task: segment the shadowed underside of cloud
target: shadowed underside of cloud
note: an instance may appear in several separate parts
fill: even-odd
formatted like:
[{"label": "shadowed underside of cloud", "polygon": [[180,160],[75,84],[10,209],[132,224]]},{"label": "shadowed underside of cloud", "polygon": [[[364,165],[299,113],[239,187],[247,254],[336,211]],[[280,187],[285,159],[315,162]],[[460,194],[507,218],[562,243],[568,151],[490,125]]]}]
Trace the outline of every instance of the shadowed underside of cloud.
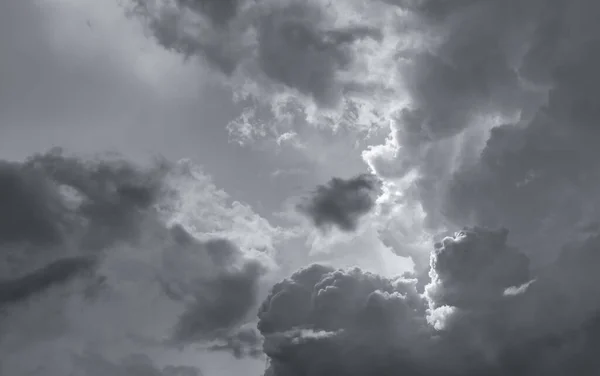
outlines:
[{"label": "shadowed underside of cloud", "polygon": [[[574,302],[591,292],[588,288],[596,278],[590,267],[576,278],[574,273],[581,273],[597,245],[597,239],[591,239],[569,256],[569,263],[558,262],[554,268],[534,276],[530,274],[527,257],[506,243],[506,230],[492,231],[481,228],[468,228],[440,242],[431,254],[430,278],[424,295],[417,294],[415,280],[401,278],[389,279],[356,269],[342,270],[316,265],[305,268],[273,287],[259,314],[259,329],[265,337],[264,350],[271,360],[267,375],[398,375],[563,375],[575,372],[593,376],[600,368],[596,359],[599,303],[598,299],[584,306],[574,304],[564,305],[557,302]],[[503,292],[512,287],[517,293],[508,295]]]},{"label": "shadowed underside of cloud", "polygon": [[325,230],[331,227],[336,227],[344,231],[350,232],[356,230],[359,223],[360,218],[369,213],[374,207],[377,196],[380,192],[380,183],[374,175],[362,174],[349,179],[335,178],[331,179],[326,185],[319,186],[312,194],[297,206],[298,211],[305,215],[319,228]]},{"label": "shadowed underside of cloud", "polygon": [[[3,313],[0,323],[0,374],[23,374],[45,358],[40,353],[57,352],[50,356],[57,361],[39,365],[39,371],[47,375],[75,373],[85,375],[104,374],[84,352],[115,369],[116,374],[192,375],[191,369],[158,369],[149,362],[138,371],[120,365],[120,358],[135,353],[145,354],[151,349],[197,343],[204,344],[214,351],[228,351],[237,356],[258,356],[260,338],[247,325],[258,305],[259,284],[270,268],[269,240],[274,230],[242,204],[230,208],[225,194],[214,187],[209,179],[188,162],[171,163],[162,160],[145,168],[116,157],[79,158],[55,149],[48,153],[33,156],[24,162],[0,162],[0,199],[3,209],[0,219],[0,303]],[[194,221],[197,209],[212,214],[210,222]],[[44,321],[34,318],[44,312],[48,312]],[[28,356],[37,361],[23,362]]]}]

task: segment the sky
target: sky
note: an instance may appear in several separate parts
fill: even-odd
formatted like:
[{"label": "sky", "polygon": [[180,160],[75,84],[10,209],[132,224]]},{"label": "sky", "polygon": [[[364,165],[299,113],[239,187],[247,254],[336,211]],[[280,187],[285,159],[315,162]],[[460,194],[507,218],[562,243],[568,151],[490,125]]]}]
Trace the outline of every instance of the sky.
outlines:
[{"label": "sky", "polygon": [[173,376],[467,375],[596,375],[600,372],[600,299],[596,269],[600,239],[599,99],[600,3],[590,0],[106,0],[27,0],[0,2],[0,370],[0,375]]}]

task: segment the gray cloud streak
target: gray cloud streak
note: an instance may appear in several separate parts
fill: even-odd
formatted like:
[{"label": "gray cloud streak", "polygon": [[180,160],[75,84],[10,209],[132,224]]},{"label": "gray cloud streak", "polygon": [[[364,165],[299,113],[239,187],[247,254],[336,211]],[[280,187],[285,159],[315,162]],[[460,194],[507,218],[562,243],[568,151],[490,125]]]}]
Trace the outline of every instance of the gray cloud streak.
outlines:
[{"label": "gray cloud streak", "polygon": [[95,263],[92,258],[84,257],[73,257],[60,259],[28,274],[14,279],[0,281],[0,306],[15,303],[22,301],[55,285],[68,282],[71,279],[85,271],[91,271]]}]

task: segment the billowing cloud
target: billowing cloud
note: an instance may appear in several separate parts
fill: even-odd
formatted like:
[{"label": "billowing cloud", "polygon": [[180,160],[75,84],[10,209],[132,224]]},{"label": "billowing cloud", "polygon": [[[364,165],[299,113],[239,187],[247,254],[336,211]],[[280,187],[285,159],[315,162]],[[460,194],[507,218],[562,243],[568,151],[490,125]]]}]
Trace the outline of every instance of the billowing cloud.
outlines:
[{"label": "billowing cloud", "polygon": [[391,190],[402,190],[401,195],[384,204],[395,206],[398,216],[408,216],[417,208],[424,213],[409,225],[388,216],[383,227],[385,236],[393,241],[397,230],[416,230],[427,236],[446,230],[456,231],[466,224],[510,228],[513,242],[537,264],[551,262],[560,252],[564,244],[585,235],[587,227],[595,223],[598,199],[594,188],[598,182],[595,163],[597,133],[592,125],[597,119],[595,87],[598,76],[593,68],[597,63],[597,26],[592,20],[600,11],[596,2],[583,0],[574,2],[450,1],[385,1],[401,10],[414,22],[403,25],[423,42],[415,45],[399,66],[408,98],[391,116],[391,130],[387,140],[366,150],[363,155],[370,167]]},{"label": "billowing cloud", "polygon": [[380,21],[386,14],[373,10],[379,7],[378,3],[369,9],[369,18],[359,2],[331,3],[324,1],[262,1],[246,0],[218,2],[207,1],[133,0],[131,4],[132,13],[139,16],[158,42],[167,49],[210,66],[222,75],[223,80],[233,89],[235,99],[243,106],[242,114],[227,126],[233,138],[241,142],[251,139],[267,138],[273,141],[309,122],[316,127],[335,128],[342,125],[365,132],[381,117],[381,110],[373,107],[372,98],[390,95],[388,78],[382,78],[387,67],[379,66],[380,61],[372,57],[382,53],[381,45],[385,34]]},{"label": "billowing cloud", "polygon": [[298,210],[309,218],[318,228],[325,229],[332,227],[336,227],[344,231],[354,231],[358,225],[360,218],[368,213],[375,205],[375,201],[379,192],[380,184],[375,176],[363,174],[348,179],[336,178],[331,179],[326,185],[319,186],[313,193],[298,205]]},{"label": "billowing cloud", "polygon": [[366,25],[347,25],[334,26],[333,21],[325,8],[317,2],[282,2],[226,1],[222,2],[206,1],[187,1],[159,2],[136,0],[136,12],[146,18],[148,25],[159,42],[167,48],[180,52],[187,56],[203,58],[224,74],[232,75],[239,70],[249,70],[256,75],[261,75],[275,85],[282,85],[310,98],[320,105],[326,107],[335,106],[339,103],[344,91],[351,90],[357,83],[342,75],[354,61],[352,44],[365,38],[378,40],[382,37],[379,31]]},{"label": "billowing cloud", "polygon": [[[151,356],[155,350],[174,351],[179,346],[196,343],[214,351],[229,351],[238,356],[259,356],[260,337],[251,338],[253,320],[265,276],[271,269],[276,230],[241,203],[229,204],[227,195],[215,187],[210,179],[188,161],[172,163],[161,160],[148,166],[136,165],[117,157],[101,156],[90,158],[71,156],[57,149],[48,153],[36,155],[24,162],[3,162],[0,171],[5,207],[0,224],[0,266],[3,276],[0,286],[0,302],[3,312],[0,322],[1,373],[20,374],[39,372],[49,375],[74,373],[89,375],[108,373],[123,374],[189,375],[196,370],[157,366],[150,362],[126,363],[129,355]],[[205,213],[204,222],[194,220],[199,209]],[[195,207],[205,201],[202,208]]]},{"label": "billowing cloud", "polygon": [[[404,372],[409,375],[456,375],[501,374],[530,375],[541,374],[560,375],[579,370],[585,374],[597,372],[600,365],[591,357],[596,347],[593,337],[598,334],[595,325],[600,307],[597,300],[583,307],[573,304],[557,306],[557,301],[573,302],[593,280],[593,272],[577,279],[565,279],[572,271],[583,269],[591,245],[580,246],[563,273],[555,274],[549,269],[535,274],[535,282],[526,256],[507,243],[507,230],[492,231],[482,228],[468,228],[451,237],[447,237],[432,251],[430,278],[424,295],[418,293],[415,280],[400,277],[389,279],[356,269],[337,270],[330,267],[315,265],[303,269],[275,286],[259,312],[259,329],[265,337],[264,349],[271,360],[267,375],[327,374],[354,375],[366,374],[393,375]],[[563,269],[563,260],[554,267]],[[517,291],[512,294],[504,294],[507,289]]]},{"label": "billowing cloud", "polygon": [[[267,375],[398,375],[535,375],[598,374],[597,356],[600,303],[597,297],[598,200],[598,61],[598,1],[586,0],[478,0],[284,1],[134,0],[135,8],[159,44],[183,56],[208,63],[232,89],[244,112],[228,128],[236,138],[268,137],[278,141],[276,145],[315,154],[328,146],[324,136],[311,145],[310,136],[351,134],[349,144],[377,143],[362,153],[371,173],[381,182],[383,194],[374,202],[370,184],[336,179],[319,189],[303,208],[318,227],[334,226],[353,232],[363,214],[373,209],[372,234],[399,254],[414,258],[416,273],[400,277],[380,276],[357,268],[341,269],[313,264],[274,286],[259,312],[257,332],[244,326],[255,307],[276,241],[276,229],[244,204],[232,201],[200,171],[186,163],[132,170],[128,163],[96,162],[89,164],[54,154],[37,156],[27,163],[5,163],[0,166],[0,203],[11,215],[0,218],[0,245],[3,274],[24,291],[6,299],[0,334],[3,373],[25,373],[23,358],[48,359],[46,374],[68,374],[73,352],[90,347],[117,366],[126,354],[157,347],[198,342],[213,350],[228,350],[237,356],[252,355],[261,342],[270,361]],[[90,254],[97,258],[92,275],[51,266]],[[464,227],[474,225],[448,238],[438,236]],[[491,231],[480,226],[511,229],[510,242],[505,230]],[[320,155],[344,155],[337,151]]]},{"label": "billowing cloud", "polygon": [[[289,278],[274,286],[270,295],[264,303],[259,314],[259,329],[265,337],[264,350],[271,360],[270,368],[266,373],[276,375],[311,374],[319,375],[334,372],[338,374],[362,374],[372,372],[387,374],[396,366],[402,364],[402,349],[390,343],[395,338],[419,338],[418,330],[423,327],[425,303],[417,294],[412,280],[391,280],[357,269],[340,270],[318,265],[313,265],[297,272]],[[378,345],[374,347],[372,341],[377,341]]]},{"label": "billowing cloud", "polygon": [[[417,292],[424,285],[425,313],[416,314],[422,325],[419,337],[396,335],[388,344],[351,334],[358,324],[340,329],[315,326],[317,282],[297,296],[305,310],[279,314],[282,324],[279,335],[290,340],[271,356],[273,374],[287,374],[299,368],[301,374],[383,374],[419,374],[423,375],[538,374],[561,375],[577,372],[594,375],[600,368],[595,356],[599,308],[593,257],[597,248],[598,199],[596,106],[597,24],[591,20],[599,15],[598,3],[583,0],[574,2],[450,1],[386,1],[387,5],[400,8],[406,17],[402,30],[415,36],[416,42],[404,51],[397,66],[406,97],[389,116],[391,132],[385,142],[368,149],[363,154],[372,171],[383,181],[384,194],[378,204],[383,239],[400,253],[410,255],[423,266],[422,239],[433,247],[427,275],[418,270]],[[517,249],[507,244],[507,232],[470,228],[433,246],[436,232],[460,229],[466,224],[511,229],[511,242]],[[331,334],[295,343],[289,331],[303,328]],[[363,357],[351,350],[353,343],[369,343]],[[359,294],[353,291],[343,295],[361,307]],[[330,321],[345,323],[347,309]],[[411,361],[403,362],[402,350],[410,347]],[[405,308],[397,308],[394,317],[404,317]],[[389,352],[396,355],[383,360],[380,356]],[[388,327],[390,334],[402,325]]]}]

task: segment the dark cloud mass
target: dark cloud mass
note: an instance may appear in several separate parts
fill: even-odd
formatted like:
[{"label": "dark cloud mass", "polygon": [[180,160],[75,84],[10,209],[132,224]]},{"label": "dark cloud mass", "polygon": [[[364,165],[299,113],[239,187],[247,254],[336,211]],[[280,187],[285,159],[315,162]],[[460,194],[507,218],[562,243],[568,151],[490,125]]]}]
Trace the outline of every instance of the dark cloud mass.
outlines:
[{"label": "dark cloud mass", "polygon": [[[597,247],[597,238],[577,247],[576,255],[569,253],[569,263],[562,262],[533,276],[529,270],[527,257],[507,244],[507,230],[492,231],[481,228],[467,228],[454,236],[445,238],[431,254],[431,272],[425,295],[420,295],[416,289],[416,281],[404,278],[388,279],[357,269],[342,270],[316,265],[305,268],[275,286],[259,312],[259,329],[265,337],[264,350],[271,360],[267,375],[361,375],[366,374],[389,375],[565,375],[577,372],[587,375],[596,374],[600,366],[595,359],[599,305],[596,299],[584,307],[571,300],[590,292],[587,288],[596,274],[584,265],[590,261],[590,249]],[[586,275],[571,275],[575,270]],[[507,289],[518,292],[506,294]]]},{"label": "dark cloud mass", "polygon": [[[133,305],[137,298],[126,290],[132,282],[144,284],[145,293],[155,291],[155,298],[164,306],[169,300],[183,309],[181,316],[171,315],[168,344],[204,343],[214,351],[228,351],[239,357],[259,355],[260,339],[250,327],[242,330],[241,326],[249,322],[258,303],[259,282],[268,270],[266,259],[258,254],[247,253],[227,238],[213,235],[202,239],[181,224],[169,222],[169,217],[182,199],[181,185],[171,183],[191,180],[190,170],[176,164],[160,161],[147,167],[138,166],[117,157],[80,158],[54,149],[50,153],[35,155],[23,162],[1,162],[0,167],[0,201],[3,211],[0,220],[0,304],[4,316],[0,316],[0,348],[5,349],[11,342],[11,324],[19,320],[18,312],[30,305],[47,304],[59,313],[49,313],[49,325],[67,325],[61,318],[57,324],[55,315],[68,315],[73,304],[83,304],[80,321],[94,316],[94,309],[120,309],[119,294],[126,294]],[[128,375],[197,375],[189,369],[158,369],[150,362],[145,366],[112,364],[115,359],[95,350],[90,353],[106,366],[96,367],[88,357],[79,367],[73,359],[81,354],[74,350],[62,367],[71,367],[76,374],[95,375],[104,373]],[[14,358],[8,352],[0,357],[0,363],[13,364]],[[15,374],[10,366],[0,365],[0,373]],[[124,341],[133,339],[124,331]],[[64,338],[74,334],[67,331]],[[31,341],[37,346],[35,336]]]},{"label": "dark cloud mass", "polygon": [[57,260],[31,273],[15,279],[0,281],[0,306],[21,301],[54,285],[66,282],[78,274],[91,269],[94,264],[93,258],[77,257],[71,257]]},{"label": "dark cloud mass", "polygon": [[221,25],[232,19],[237,13],[238,8],[242,0],[177,0],[178,6],[196,11],[205,14],[208,18],[216,23],[216,24]]},{"label": "dark cloud mass", "polygon": [[59,149],[49,153],[33,156],[24,163],[2,163],[0,170],[2,193],[1,198],[4,211],[0,224],[0,242],[4,244],[25,243],[48,247],[62,245],[70,238],[77,237],[80,242],[80,246],[91,250],[104,248],[117,241],[134,239],[145,212],[155,201],[160,189],[162,171],[160,167],[144,171],[116,158],[88,162],[64,155]]},{"label": "dark cloud mass", "polygon": [[[564,1],[389,1],[383,2],[407,12],[399,29],[417,36],[417,41],[399,55],[398,67],[408,103],[394,113],[391,133],[386,143],[365,151],[365,159],[389,192],[392,185],[400,191],[397,204],[422,208],[425,218],[419,226],[408,224],[406,229],[431,233],[462,228],[466,224],[475,225],[435,244],[431,251],[428,275],[417,273],[417,280],[378,278],[378,283],[365,282],[376,278],[365,272],[313,266],[276,285],[260,312],[259,328],[265,337],[265,351],[271,360],[267,375],[523,375],[594,375],[600,372],[597,356],[600,306],[595,268],[598,251],[598,137],[599,37],[600,3],[588,0]],[[510,228],[494,231],[485,228]]]},{"label": "dark cloud mass", "polygon": [[[273,229],[239,201],[229,205],[228,196],[203,177],[205,191],[196,187],[198,172],[183,165],[160,161],[144,168],[112,156],[85,160],[56,150],[18,162],[0,162],[0,374],[19,376],[30,359],[57,364],[46,375],[199,375],[197,369],[157,365],[143,346],[182,347],[199,344],[210,351],[229,351],[235,358],[267,356],[266,376],[398,376],[595,376],[600,374],[600,302],[598,269],[600,241],[600,148],[600,73],[600,2],[596,0],[353,0],[335,2],[324,0],[131,0],[132,9],[160,45],[177,54],[206,62],[246,105],[238,134],[275,136],[278,151],[291,147],[300,154],[320,153],[327,138],[311,139],[325,127],[338,137],[341,124],[354,123],[347,131],[359,143],[380,140],[362,153],[371,173],[346,179],[334,178],[318,188],[295,208],[321,230],[336,228],[351,234],[354,247],[372,241],[414,258],[415,271],[396,277],[379,275],[359,268],[307,265],[273,286],[261,305],[261,285],[270,265],[274,240],[262,234]],[[301,243],[306,229],[299,225],[284,235]],[[374,223],[363,233],[356,231],[366,216]],[[315,126],[314,132],[296,132],[298,124]],[[54,356],[48,342],[67,355]],[[389,126],[388,138],[377,132]],[[244,128],[263,121],[256,130]]]},{"label": "dark cloud mass", "polygon": [[[224,338],[228,340],[234,340],[230,333],[246,320],[256,305],[258,298],[258,283],[262,275],[266,272],[265,266],[256,260],[250,260],[240,265],[234,265],[240,262],[241,252],[237,247],[227,240],[212,240],[205,243],[201,243],[187,236],[181,245],[181,238],[178,247],[193,247],[193,254],[206,254],[207,258],[206,263],[211,265],[211,269],[219,271],[216,277],[205,280],[199,279],[200,285],[192,292],[195,296],[194,300],[180,318],[176,326],[174,336],[176,341],[187,342],[200,339],[209,340]],[[235,334],[243,341],[248,339],[245,332]],[[185,231],[177,226],[176,232]]]},{"label": "dark cloud mass", "polygon": [[362,86],[360,82],[342,76],[355,61],[355,53],[352,48],[353,44],[366,39],[377,41],[382,39],[381,31],[371,26],[356,24],[334,26],[328,8],[317,2],[295,1],[271,2],[258,2],[247,0],[229,1],[188,1],[180,0],[165,8],[156,7],[151,0],[135,0],[137,14],[145,20],[160,44],[189,57],[200,57],[229,77],[241,69],[251,73],[251,79],[267,86],[284,86],[312,99],[322,108],[336,107],[346,91]]},{"label": "dark cloud mass", "polygon": [[360,218],[368,213],[375,205],[375,201],[380,190],[380,183],[375,176],[364,174],[348,179],[334,178],[325,185],[318,187],[311,195],[298,205],[298,210],[312,220],[315,226],[322,229],[326,229],[334,226],[344,231],[353,231],[357,228]]},{"label": "dark cloud mass", "polygon": [[597,181],[597,94],[598,29],[595,20],[600,14],[599,3],[587,0],[567,1],[457,1],[390,1],[386,2],[408,11],[410,23],[405,27],[426,39],[426,47],[411,49],[399,65],[410,100],[407,106],[397,111],[392,128],[392,157],[385,156],[384,147],[368,156],[370,164],[381,178],[394,180],[416,170],[418,176],[406,195],[422,204],[427,216],[427,226],[434,231],[445,228],[457,229],[467,224],[509,228],[514,242],[537,263],[550,261],[558,254],[565,241],[581,235],[584,227],[596,222],[598,196],[595,192]]}]

